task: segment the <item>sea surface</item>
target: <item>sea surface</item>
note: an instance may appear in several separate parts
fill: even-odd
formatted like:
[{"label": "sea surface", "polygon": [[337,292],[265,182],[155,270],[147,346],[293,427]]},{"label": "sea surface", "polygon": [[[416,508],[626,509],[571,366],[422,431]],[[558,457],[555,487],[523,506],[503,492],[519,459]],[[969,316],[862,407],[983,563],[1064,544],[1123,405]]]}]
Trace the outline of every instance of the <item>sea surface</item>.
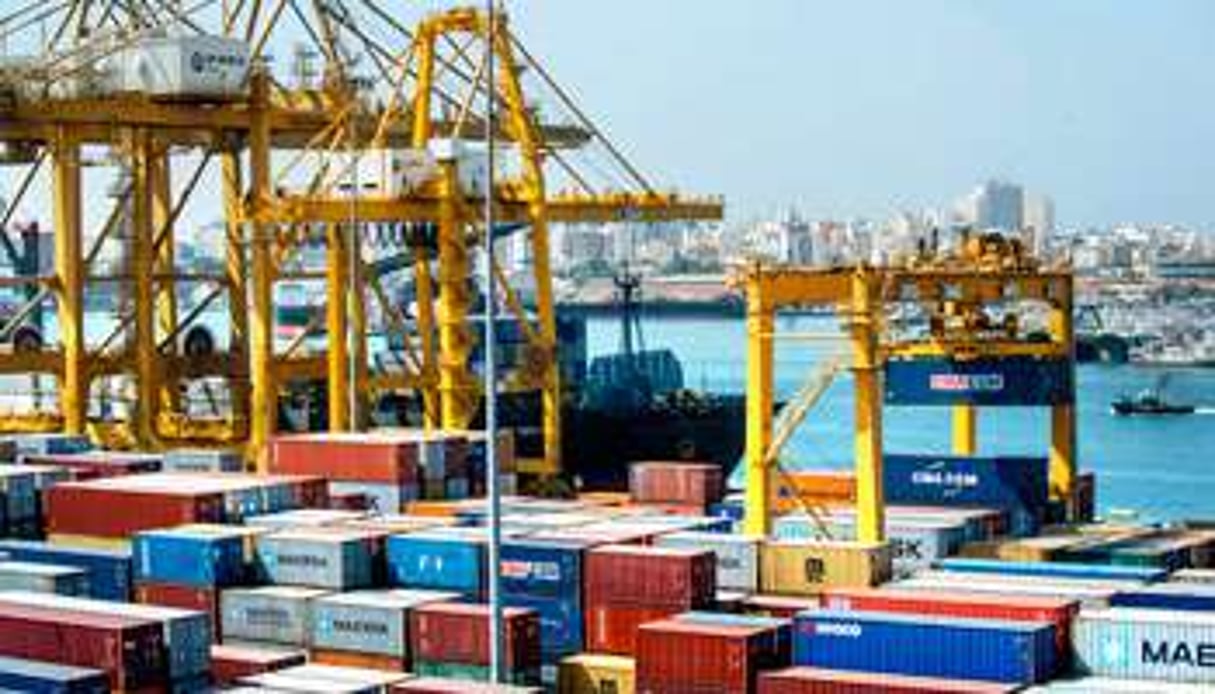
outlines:
[{"label": "sea surface", "polygon": [[[1097,472],[1099,511],[1134,511],[1146,520],[1174,520],[1184,518],[1215,518],[1215,369],[1169,369],[1166,393],[1171,399],[1198,404],[1199,412],[1193,416],[1126,418],[1112,416],[1109,403],[1120,395],[1154,385],[1162,370],[1132,366],[1082,365],[1078,369],[1078,435],[1080,468]],[[745,325],[741,318],[678,318],[666,316],[641,320],[647,348],[672,348],[683,362],[687,386],[718,391],[743,392],[745,384]],[[850,468],[852,445],[852,380],[845,374],[839,375],[786,448],[785,459],[790,467]],[[846,352],[844,343],[819,338],[838,334],[838,322],[822,317],[792,316],[778,318],[777,332],[791,337],[777,342],[775,380],[779,398],[793,394],[818,362]],[[1044,408],[990,408],[979,411],[979,454],[1046,455],[1049,447],[1049,412]],[[920,407],[884,408],[884,446],[889,453],[948,453],[950,445],[950,413],[948,408]],[[617,318],[594,318],[588,321],[588,350],[592,356],[617,351],[621,334]]]}]

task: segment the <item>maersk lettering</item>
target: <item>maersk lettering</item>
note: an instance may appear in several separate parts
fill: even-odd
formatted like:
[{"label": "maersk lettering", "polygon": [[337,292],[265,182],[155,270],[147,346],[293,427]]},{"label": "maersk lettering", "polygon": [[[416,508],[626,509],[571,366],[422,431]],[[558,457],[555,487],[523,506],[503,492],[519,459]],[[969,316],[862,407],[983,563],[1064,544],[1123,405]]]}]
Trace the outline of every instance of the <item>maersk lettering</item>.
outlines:
[{"label": "maersk lettering", "polygon": [[1204,668],[1215,668],[1215,643],[1171,643],[1167,641],[1154,642],[1145,640],[1141,643],[1141,658],[1143,663],[1159,665],[1185,665]]}]

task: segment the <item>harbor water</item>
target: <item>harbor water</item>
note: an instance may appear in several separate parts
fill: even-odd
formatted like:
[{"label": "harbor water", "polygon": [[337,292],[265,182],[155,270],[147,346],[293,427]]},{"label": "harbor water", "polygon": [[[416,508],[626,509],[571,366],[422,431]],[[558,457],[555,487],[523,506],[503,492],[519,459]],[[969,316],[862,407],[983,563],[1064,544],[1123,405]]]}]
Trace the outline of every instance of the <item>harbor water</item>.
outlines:
[{"label": "harbor water", "polygon": [[[1211,451],[1215,450],[1215,369],[1170,369],[1169,398],[1198,405],[1198,412],[1190,416],[1154,417],[1114,417],[1109,404],[1119,396],[1154,385],[1162,370],[1124,365],[1082,365],[1077,367],[1079,452],[1081,469],[1097,471],[1099,511],[1134,510],[1145,520],[1165,520],[1208,516],[1215,493],[1215,478],[1210,469]],[[742,317],[662,317],[642,318],[647,349],[671,348],[683,363],[687,386],[718,392],[742,392],[745,387],[746,333]],[[846,468],[850,466],[853,427],[851,382],[846,373],[837,377],[785,450],[785,463],[791,468]],[[818,362],[846,352],[845,343],[819,339],[822,335],[841,334],[834,318],[794,315],[777,318],[777,335],[789,335],[776,344],[776,385],[778,397],[791,397]],[[1049,412],[1044,409],[1007,408],[979,412],[979,452],[983,455],[1046,455],[1049,443]],[[890,408],[885,408],[884,441],[888,453],[947,453],[950,445],[950,414],[948,408]],[[591,357],[619,349],[619,320],[611,316],[588,320],[588,350]]]}]

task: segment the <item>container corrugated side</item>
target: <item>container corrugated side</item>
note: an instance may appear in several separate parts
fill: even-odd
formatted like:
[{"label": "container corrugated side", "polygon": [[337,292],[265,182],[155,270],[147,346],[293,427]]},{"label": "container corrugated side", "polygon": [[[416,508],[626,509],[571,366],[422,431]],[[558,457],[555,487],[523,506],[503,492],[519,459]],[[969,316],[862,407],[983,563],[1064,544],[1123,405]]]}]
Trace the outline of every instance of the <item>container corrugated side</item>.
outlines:
[{"label": "container corrugated side", "polygon": [[201,587],[237,585],[246,579],[246,546],[249,534],[236,530],[229,530],[216,526],[187,526],[182,528],[145,531],[134,535],[132,543],[132,552],[136,577],[142,581],[169,583]]},{"label": "container corrugated side", "polygon": [[812,595],[824,587],[866,587],[876,585],[888,580],[892,574],[892,557],[889,545],[881,544],[817,541],[792,541],[768,540],[761,547],[761,589],[767,593],[801,595]]},{"label": "container corrugated side", "polygon": [[410,656],[408,627],[410,610],[427,603],[457,600],[460,594],[448,592],[413,590],[372,590],[331,595],[320,598],[313,603],[312,634],[311,644],[314,648],[372,654],[402,659],[407,662]]},{"label": "container corrugated side", "polygon": [[620,694],[630,694],[636,690],[636,661],[632,658],[619,656],[588,654],[579,654],[564,658],[559,665],[557,690],[565,694],[602,694],[606,692],[614,692]]},{"label": "container corrugated side", "polygon": [[682,532],[657,536],[654,541],[657,546],[668,547],[680,547],[713,552],[716,558],[717,576],[717,584],[719,589],[755,592],[759,587],[759,543],[758,539],[720,533],[702,532]]},{"label": "container corrugated side", "polygon": [[220,604],[223,641],[236,640],[262,641],[287,645],[306,646],[310,642],[313,604],[315,600],[328,594],[327,591],[308,588],[270,586],[272,587],[226,589],[221,593]]},{"label": "container corrugated side", "polygon": [[1055,672],[1057,664],[1054,627],[1049,624],[910,615],[822,610],[802,612],[794,620],[794,663],[798,665],[946,678],[973,679],[1026,685],[1046,681]]},{"label": "container corrugated side", "polygon": [[6,560],[0,562],[0,591],[31,591],[72,596],[87,596],[89,592],[88,572],[81,568],[49,564],[44,564]]},{"label": "container corrugated side", "polygon": [[19,561],[79,567],[87,571],[89,576],[90,591],[93,597],[110,600],[129,601],[132,593],[132,567],[130,551],[56,546],[41,542],[18,540],[0,540],[0,555]]},{"label": "container corrugated side", "polygon": [[1167,583],[1150,585],[1143,588],[1130,591],[1121,591],[1111,596],[1110,603],[1111,607],[1128,607],[1133,608],[1215,612],[1215,586],[1196,584]]},{"label": "container corrugated side", "polygon": [[40,661],[6,657],[0,657],[0,686],[7,690],[25,692],[59,692],[77,694],[109,694],[110,688],[105,672],[92,668],[68,666]]},{"label": "container corrugated side", "polygon": [[990,560],[962,558],[952,558],[943,560],[937,563],[938,568],[947,571],[959,571],[973,573],[986,573],[1020,575],[1042,577],[1110,580],[1129,580],[1150,582],[1164,580],[1168,575],[1167,570],[1155,568],[1100,565],[1062,562],[1009,562]]},{"label": "container corrugated side", "polygon": [[1071,678],[1056,680],[1025,690],[1027,694],[1201,694],[1208,694],[1211,690],[1209,685],[1156,681],[1089,676],[1079,676]]},{"label": "container corrugated side", "polygon": [[564,656],[581,651],[584,645],[583,576],[587,543],[572,541],[563,542],[522,538],[515,538],[503,543],[501,551],[501,588],[505,604],[537,611],[541,625],[541,654],[545,663],[554,663]]},{"label": "container corrugated side", "polygon": [[1073,629],[1077,670],[1087,674],[1124,678],[1215,684],[1215,615],[1192,612],[1175,612],[1126,608],[1112,608],[1105,610],[1084,610],[1077,619]]},{"label": "container corrugated side", "polygon": [[486,586],[486,551],[484,538],[475,536],[460,536],[430,531],[423,533],[388,536],[386,547],[389,581],[393,586],[437,590],[451,590],[475,597],[483,596]]},{"label": "container corrugated side", "polygon": [[1021,687],[990,682],[945,679],[856,671],[834,670],[799,666],[769,672],[761,673],[757,694],[997,694],[1019,691]]},{"label": "container corrugated side", "polygon": [[0,594],[0,603],[10,602],[32,606],[41,605],[59,609],[148,620],[161,624],[163,629],[163,641],[168,651],[168,672],[172,680],[187,680],[205,676],[210,670],[209,650],[212,639],[210,615],[202,612],[139,604],[130,604],[24,592],[8,592]]},{"label": "container corrugated side", "polygon": [[259,536],[256,541],[258,573],[268,582],[279,585],[295,585],[338,590],[350,590],[372,586],[376,580],[378,563],[382,558],[380,536],[364,531],[327,530],[289,530]]}]

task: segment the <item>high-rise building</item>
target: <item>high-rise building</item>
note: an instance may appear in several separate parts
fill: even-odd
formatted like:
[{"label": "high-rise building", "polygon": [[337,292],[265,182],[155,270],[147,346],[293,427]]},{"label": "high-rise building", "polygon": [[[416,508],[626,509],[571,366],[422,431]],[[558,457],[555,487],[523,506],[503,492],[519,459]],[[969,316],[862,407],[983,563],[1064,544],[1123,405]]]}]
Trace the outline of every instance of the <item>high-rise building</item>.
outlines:
[{"label": "high-rise building", "polygon": [[1023,188],[1018,185],[993,179],[982,184],[972,193],[974,220],[974,225],[984,230],[1019,231],[1024,227],[1023,213],[1025,196]]},{"label": "high-rise building", "polygon": [[1040,257],[1044,257],[1048,250],[1048,246],[1055,230],[1055,209],[1053,200],[1048,196],[1040,194],[1025,195],[1023,218],[1024,226],[1030,235],[1030,246],[1034,254]]}]

